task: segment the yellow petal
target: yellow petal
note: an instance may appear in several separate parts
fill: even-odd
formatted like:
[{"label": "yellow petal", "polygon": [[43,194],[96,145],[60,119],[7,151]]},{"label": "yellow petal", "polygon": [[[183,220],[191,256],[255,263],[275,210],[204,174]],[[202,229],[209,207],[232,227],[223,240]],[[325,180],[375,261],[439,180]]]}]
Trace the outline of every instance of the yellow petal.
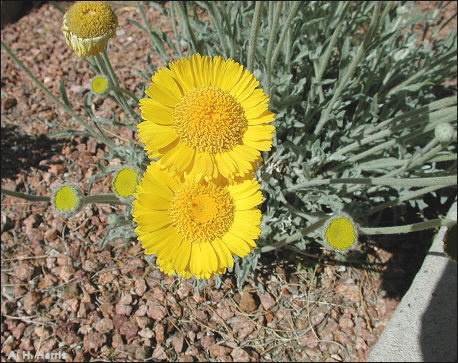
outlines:
[{"label": "yellow petal", "polygon": [[262,203],[263,199],[261,193],[257,193],[249,197],[241,199],[236,199],[234,204],[235,204],[236,211],[237,210],[245,210],[253,208],[258,205]]},{"label": "yellow petal", "polygon": [[200,274],[202,270],[201,255],[202,255],[200,245],[199,243],[193,243],[192,245],[191,252],[190,267],[191,273],[196,275]]},{"label": "yellow petal", "polygon": [[180,99],[172,92],[171,92],[160,83],[154,82],[149,85],[149,87],[145,90],[145,94],[149,96],[153,100],[165,106],[169,107],[173,109],[179,100]]},{"label": "yellow petal", "polygon": [[213,273],[217,270],[218,264],[217,257],[215,251],[210,243],[202,243],[201,246],[202,256],[202,260],[206,262],[202,265],[202,270],[206,272]]},{"label": "yellow petal", "polygon": [[167,67],[163,67],[153,75],[152,79],[153,83],[157,83],[163,85],[177,98],[175,99],[180,99],[184,94],[183,90],[174,77],[173,79],[173,74],[171,70]]},{"label": "yellow petal", "polygon": [[146,120],[153,122],[157,124],[166,125],[173,125],[173,117],[172,112],[174,111],[167,107],[163,106],[157,102],[149,98],[142,98],[139,102],[141,113],[141,117]]},{"label": "yellow petal", "polygon": [[274,120],[274,114],[271,112],[267,110],[266,110],[259,115],[253,118],[247,118],[249,127],[250,126],[252,125],[256,125],[273,122]]},{"label": "yellow petal", "polygon": [[230,230],[230,232],[240,237],[244,237],[248,239],[255,239],[259,238],[261,231],[260,227],[255,225],[250,225],[240,221],[234,219],[234,222]]},{"label": "yellow petal", "polygon": [[138,124],[138,130],[139,140],[146,145],[148,145],[151,149],[158,150],[168,145],[176,140],[178,136],[174,128],[169,126],[164,126],[155,124],[149,121],[146,121]]},{"label": "yellow petal", "polygon": [[176,255],[173,260],[173,264],[175,268],[176,271],[184,271],[190,259],[191,251],[191,244],[190,242],[183,239],[180,246],[176,252]]},{"label": "yellow petal", "polygon": [[229,267],[233,267],[233,258],[231,253],[224,242],[223,242],[218,238],[212,242],[212,244],[214,249],[219,259],[224,266]]},{"label": "yellow petal", "polygon": [[246,242],[242,239],[239,237],[234,235],[234,234],[227,232],[222,238],[222,240],[226,245],[231,252],[239,256],[240,257],[245,257],[249,252],[250,254],[250,248]]}]

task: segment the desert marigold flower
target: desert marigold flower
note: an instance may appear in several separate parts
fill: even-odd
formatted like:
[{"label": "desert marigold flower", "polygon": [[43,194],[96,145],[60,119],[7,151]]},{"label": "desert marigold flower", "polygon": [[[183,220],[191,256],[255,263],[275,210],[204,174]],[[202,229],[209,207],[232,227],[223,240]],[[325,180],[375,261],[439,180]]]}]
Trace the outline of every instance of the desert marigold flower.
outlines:
[{"label": "desert marigold flower", "polygon": [[172,63],[156,72],[149,87],[145,92],[148,97],[140,100],[141,117],[146,120],[138,125],[139,140],[145,144],[145,148],[150,158],[158,158],[160,169],[167,169],[175,175],[188,174],[198,180],[223,179],[232,180],[239,176],[243,176],[256,168],[256,163],[262,160],[260,152],[270,150],[275,127],[268,124],[274,120],[274,114],[268,110],[268,96],[260,89],[256,89],[259,83],[253,75],[232,59],[225,60],[219,56],[212,58],[198,54],[182,59]]},{"label": "desert marigold flower", "polygon": [[54,210],[58,213],[65,217],[68,217],[78,212],[82,205],[82,200],[83,194],[80,189],[80,188],[75,185],[71,184],[63,184],[56,188],[53,192],[51,196],[51,203]]},{"label": "desert marigold flower", "polygon": [[244,258],[256,245],[254,241],[260,234],[261,211],[255,207],[263,202],[259,184],[252,176],[225,186],[203,180],[197,181],[190,179],[182,180],[159,168],[156,162],[151,162],[143,176],[134,196],[132,215],[137,225],[135,230],[146,254],[157,254],[156,261],[162,271],[170,275],[176,272],[180,277],[190,278],[193,274],[197,279],[209,278],[213,275],[224,273],[227,267],[233,267],[232,253]]},{"label": "desert marigold flower", "polygon": [[139,180],[139,176],[136,170],[131,168],[125,167],[118,170],[113,178],[112,187],[113,192],[121,199],[126,199],[133,196],[134,192]]},{"label": "desert marigold flower", "polygon": [[92,79],[90,84],[92,92],[99,95],[104,94],[109,88],[109,81],[106,77],[102,75],[98,75]]},{"label": "desert marigold flower", "polygon": [[114,37],[118,22],[117,17],[107,2],[99,1],[80,1],[71,6],[65,14],[61,30],[64,34],[67,44],[72,47],[78,57],[87,57],[95,55],[101,52],[106,48],[109,38]]},{"label": "desert marigold flower", "polygon": [[357,228],[355,223],[348,215],[344,214],[340,214],[332,217],[326,222],[322,231],[322,237],[325,243],[326,247],[333,250],[337,250],[342,252],[347,251],[353,247],[357,241],[358,236],[357,233]]}]

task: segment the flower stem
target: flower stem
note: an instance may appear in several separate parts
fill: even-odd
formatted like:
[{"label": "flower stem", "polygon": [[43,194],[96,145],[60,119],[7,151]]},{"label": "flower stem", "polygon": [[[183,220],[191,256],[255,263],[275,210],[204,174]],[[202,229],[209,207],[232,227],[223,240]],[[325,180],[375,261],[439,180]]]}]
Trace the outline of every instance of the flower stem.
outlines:
[{"label": "flower stem", "polygon": [[[308,94],[307,99],[307,104],[304,119],[308,120],[312,107],[313,103],[313,99],[316,93],[316,89],[320,87],[319,83],[321,82],[324,72],[329,61],[330,56],[339,35],[341,35],[341,30],[344,23],[344,17],[349,8],[351,4],[350,2],[344,2],[339,4],[339,8],[337,9],[337,13],[340,13],[339,22],[332,35],[329,43],[324,54],[320,57],[318,70],[315,76],[316,80],[312,83],[312,88]],[[340,6],[343,6],[343,9],[340,9]]]},{"label": "flower stem", "polygon": [[[397,132],[403,130],[408,127],[431,122],[431,124],[428,128],[428,131],[433,129],[438,121],[443,122],[442,119],[449,120],[456,116],[456,107],[452,107],[456,102],[456,95],[448,98],[436,101],[428,105],[388,120],[383,122],[383,128],[379,131],[366,136],[357,141],[343,147],[334,152],[329,158],[333,158],[339,155],[343,155],[372,142],[392,135]],[[403,121],[396,125],[394,124],[398,121]],[[375,129],[369,131],[376,131]]]},{"label": "flower stem", "polygon": [[300,1],[294,1],[290,10],[290,12],[283,26],[281,34],[278,42],[273,54],[271,63],[273,68],[275,64],[278,57],[279,56],[282,45],[293,20],[296,15],[297,11],[302,4],[304,2]]},{"label": "flower stem", "polygon": [[108,203],[113,204],[130,205],[130,203],[123,202],[119,200],[119,198],[114,194],[94,194],[96,195],[91,195],[83,197],[82,202],[83,205],[87,204],[98,203]]},{"label": "flower stem", "polygon": [[132,109],[128,104],[123,94],[119,92],[119,88],[120,88],[118,79],[112,67],[109,59],[107,55],[106,50],[101,53],[96,55],[95,58],[100,57],[99,61],[104,65],[104,72],[106,76],[110,78],[114,86],[113,90],[116,98],[119,104],[123,109],[124,111],[128,113],[135,122],[139,120],[139,117]]},{"label": "flower stem", "polygon": [[[434,138],[429,144],[415,154],[410,159],[406,160],[400,168],[396,168],[387,174],[383,175],[383,178],[390,178],[402,174],[420,164],[427,162],[446,146],[441,144],[437,145],[438,141]],[[348,188],[347,192],[352,193],[357,190],[358,186],[353,186]],[[433,146],[436,146],[431,150],[428,149]],[[367,190],[370,194],[371,189]]]},{"label": "flower stem", "polygon": [[394,186],[392,185],[411,187],[421,187],[437,185],[449,186],[457,184],[457,176],[443,176],[441,177],[417,178],[342,178],[330,179],[310,180],[310,181],[298,184],[287,189],[287,191],[293,191],[306,189],[307,187],[330,184],[356,184],[377,185]]},{"label": "flower stem", "polygon": [[157,36],[152,30],[145,13],[143,8],[143,4],[141,1],[137,1],[136,3],[143,21],[145,25],[145,28],[153,43],[158,51],[160,57],[163,63],[166,64],[168,63],[168,58],[163,45],[159,38]]},{"label": "flower stem", "polygon": [[139,100],[138,99],[133,93],[126,89],[121,87],[115,87],[115,86],[111,88],[116,92],[122,92],[129,96],[133,101],[137,104]]},{"label": "flower stem", "polygon": [[446,226],[450,228],[456,224],[456,221],[449,219],[434,219],[432,220],[406,225],[401,226],[385,227],[372,227],[374,228],[366,227],[359,227],[359,231],[361,234],[370,235],[399,234],[425,230],[426,229],[434,228],[442,226]]},{"label": "flower stem", "polygon": [[326,217],[318,220],[318,221],[286,238],[276,243],[258,248],[255,249],[254,253],[264,253],[272,251],[278,249],[299,239],[314,231],[323,226],[325,222],[330,218]]},{"label": "flower stem", "polygon": [[63,102],[62,102],[47,89],[28,69],[11,51],[1,40],[1,46],[6,52],[13,60],[20,69],[34,82],[36,86],[44,92],[47,96],[68,113],[79,123],[83,126],[89,135],[105,143],[111,147],[115,147],[112,141],[102,135],[97,134],[93,128],[91,127],[84,121],[68,106]]},{"label": "flower stem", "polygon": [[430,186],[420,189],[414,191],[409,193],[404,194],[403,196],[387,202],[372,208],[368,211],[366,212],[368,216],[369,216],[380,211],[389,207],[392,207],[400,203],[417,197],[445,187],[448,187],[443,185],[442,185],[439,185],[435,186]]},{"label": "flower stem", "polygon": [[3,194],[22,199],[27,200],[32,202],[43,201],[49,202],[51,197],[47,196],[37,196],[19,192],[14,191],[2,188],[1,189],[1,194]]},{"label": "flower stem", "polygon": [[172,5],[176,5],[177,14],[179,18],[180,18],[184,21],[185,29],[193,49],[192,49],[195,54],[197,52],[200,53],[200,49],[198,49],[198,45],[194,34],[191,27],[189,20],[188,15],[185,10],[185,2],[178,1],[176,2],[172,2]]},{"label": "flower stem", "polygon": [[[172,22],[172,27],[174,35],[174,39],[179,39],[178,34],[176,20],[175,16],[174,3],[170,4],[170,10],[171,14],[170,15]],[[179,43],[178,43],[176,47],[177,51],[180,58],[184,56],[183,55],[181,47]]]},{"label": "flower stem", "polygon": [[262,9],[264,4],[264,1],[256,1],[255,6],[252,25],[248,45],[247,68],[250,72],[253,72],[254,60],[256,41],[261,20]]},{"label": "flower stem", "polygon": [[335,90],[331,99],[327,107],[320,118],[313,133],[316,137],[318,135],[323,127],[329,119],[334,106],[339,98],[348,81],[352,76],[361,60],[362,60],[365,53],[379,23],[383,19],[380,19],[379,14],[381,6],[381,2],[376,2],[374,12],[370,24],[363,42],[359,48],[356,55],[350,65],[348,69],[343,76],[339,84]]},{"label": "flower stem", "polygon": [[222,23],[221,18],[217,16],[222,14],[219,12],[214,3],[214,2],[209,1],[211,2],[206,3],[208,12],[213,29],[214,27],[217,31],[221,47],[223,52],[224,58],[228,58],[229,52],[227,49],[227,43],[225,40],[225,35],[222,28]]},{"label": "flower stem", "polygon": [[[277,34],[277,30],[280,17],[283,5],[283,1],[278,1],[276,5],[271,30],[267,47],[266,56],[266,90],[267,94],[270,94],[271,72],[272,62],[272,54],[274,46],[274,42],[276,38]],[[271,3],[268,4],[271,6]]]},{"label": "flower stem", "polygon": [[[220,6],[218,10],[222,14],[226,27],[225,35],[226,34],[228,35],[227,40],[229,43],[229,56],[230,58],[234,58],[236,53],[235,48],[236,48],[235,43],[235,38],[229,17],[228,12],[227,14],[226,7],[228,6],[228,2],[220,2],[219,4]],[[210,6],[214,6],[214,2],[209,2]]]}]

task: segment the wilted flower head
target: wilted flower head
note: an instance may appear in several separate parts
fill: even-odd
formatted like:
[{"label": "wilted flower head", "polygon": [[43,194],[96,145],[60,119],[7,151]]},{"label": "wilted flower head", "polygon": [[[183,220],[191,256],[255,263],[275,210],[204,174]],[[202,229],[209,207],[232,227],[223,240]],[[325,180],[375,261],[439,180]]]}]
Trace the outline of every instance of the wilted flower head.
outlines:
[{"label": "wilted flower head", "polygon": [[63,184],[56,188],[53,192],[51,196],[51,203],[54,210],[61,215],[67,218],[79,211],[82,205],[82,200],[83,194],[78,186],[71,184]]},{"label": "wilted flower head", "polygon": [[327,248],[341,252],[347,251],[353,247],[357,241],[358,236],[357,231],[357,227],[354,221],[347,214],[340,213],[340,214],[330,217],[325,224],[321,231],[322,237]]},{"label": "wilted flower head", "polygon": [[78,57],[87,57],[95,55],[103,51],[107,45],[108,39],[114,36],[118,23],[117,17],[107,2],[95,1],[80,1],[71,6],[65,14],[61,30],[64,34],[67,44],[72,47]]}]

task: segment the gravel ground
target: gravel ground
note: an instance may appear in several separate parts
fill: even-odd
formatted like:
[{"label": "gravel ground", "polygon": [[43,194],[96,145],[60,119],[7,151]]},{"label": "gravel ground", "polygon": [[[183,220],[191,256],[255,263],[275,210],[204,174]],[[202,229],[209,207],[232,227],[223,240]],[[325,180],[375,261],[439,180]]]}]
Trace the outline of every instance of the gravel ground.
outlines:
[{"label": "gravel ground", "polygon": [[[127,360],[216,361],[364,361],[371,347],[377,340],[419,267],[430,244],[432,232],[368,241],[354,252],[353,263],[339,263],[333,255],[317,248],[291,259],[291,251],[272,253],[262,257],[256,276],[248,279],[241,292],[236,288],[234,275],[224,275],[222,286],[218,290],[211,282],[196,296],[189,281],[165,275],[144,260],[140,243],[132,239],[127,246],[120,239],[110,242],[101,252],[97,244],[105,234],[107,223],[104,211],[119,210],[120,206],[90,206],[81,211],[74,219],[66,221],[56,214],[43,202],[30,203],[2,195],[1,236],[2,243],[1,272],[2,295],[1,310],[1,358],[4,362],[13,352],[20,357],[21,352],[41,353],[66,352],[65,361],[123,361]],[[97,172],[96,164],[105,150],[103,145],[84,137],[49,139],[48,134],[68,128],[80,128],[65,112],[54,105],[2,50],[1,57],[1,83],[2,187],[38,195],[49,195],[49,189],[64,181],[75,182],[86,191],[85,180]],[[59,31],[62,16],[52,5],[45,3],[2,30],[1,39],[57,97],[60,79],[65,78],[69,98],[79,114],[84,115],[78,106],[83,98],[81,90],[95,74],[84,60],[76,58]],[[111,42],[109,56],[122,85],[131,90],[139,89],[144,80],[132,71],[144,69],[150,40],[126,19],[142,20],[134,5],[126,1],[111,2],[120,20],[117,35]],[[122,118],[122,110],[108,99],[96,98],[92,107],[94,113],[103,117],[114,111]],[[117,143],[136,142],[136,135],[132,131],[110,129]],[[148,9],[147,17],[165,31],[171,31],[171,25],[155,11]],[[93,193],[108,193],[111,180],[108,175],[93,186]],[[434,205],[434,211],[439,214],[448,207]],[[160,66],[159,60],[151,53],[152,62]],[[70,2],[61,2],[61,7],[68,8]]]}]

